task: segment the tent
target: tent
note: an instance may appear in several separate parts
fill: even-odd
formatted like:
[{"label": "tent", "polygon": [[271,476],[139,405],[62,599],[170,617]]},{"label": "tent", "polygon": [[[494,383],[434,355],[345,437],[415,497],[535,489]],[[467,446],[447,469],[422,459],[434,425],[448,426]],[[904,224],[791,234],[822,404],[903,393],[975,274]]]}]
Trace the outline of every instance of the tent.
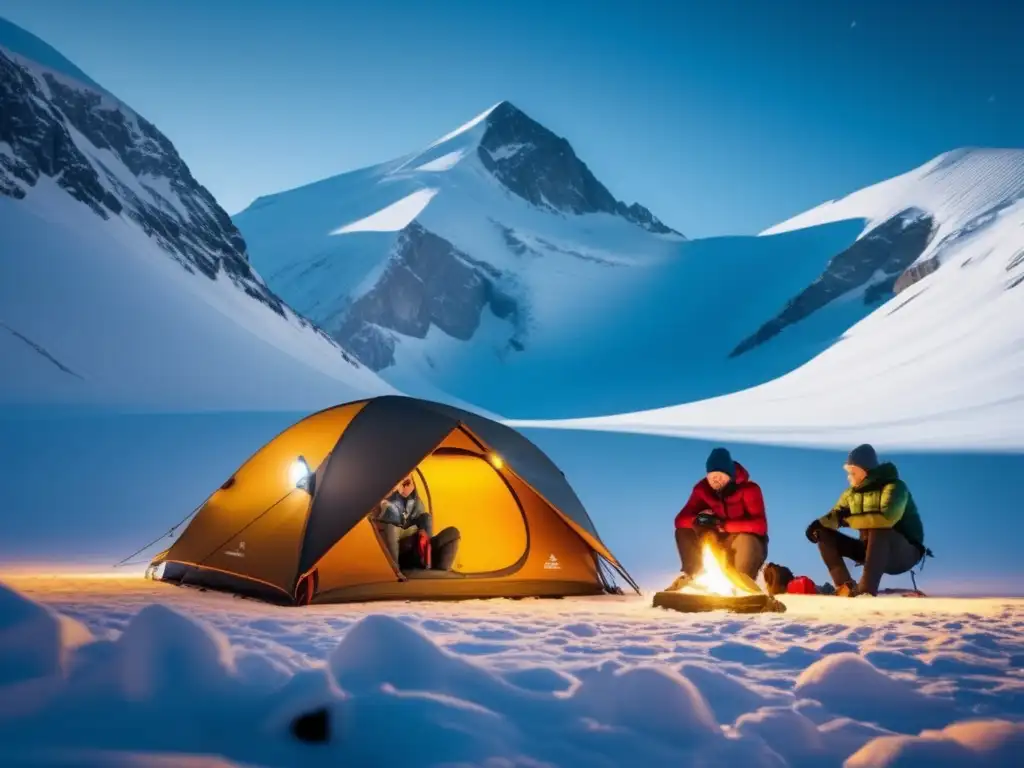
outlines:
[{"label": "tent", "polygon": [[[614,570],[636,591],[640,590],[601,540],[587,512],[560,470],[539,448],[515,430],[483,416],[446,405],[400,396],[383,396],[332,407],[302,419],[261,448],[206,500],[171,547],[154,558],[147,572],[152,578],[242,594],[285,604],[327,603],[389,599],[454,599],[508,597],[554,597],[622,592],[613,582]],[[402,478],[411,473],[436,531],[455,525],[462,536],[452,570],[401,571],[389,553],[370,514]]]}]

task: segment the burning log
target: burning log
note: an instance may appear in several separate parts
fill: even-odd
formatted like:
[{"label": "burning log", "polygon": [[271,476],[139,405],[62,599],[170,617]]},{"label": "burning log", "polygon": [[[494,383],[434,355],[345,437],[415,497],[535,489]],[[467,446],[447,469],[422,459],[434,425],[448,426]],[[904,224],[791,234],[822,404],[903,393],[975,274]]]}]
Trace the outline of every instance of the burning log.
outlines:
[{"label": "burning log", "polygon": [[744,574],[738,572],[729,565],[724,555],[709,537],[704,539],[702,550],[702,567],[700,572],[685,580],[678,580],[667,589],[654,595],[653,606],[684,612],[699,612],[715,610],[725,610],[739,613],[782,612],[786,610],[785,605],[762,591],[755,582]]}]

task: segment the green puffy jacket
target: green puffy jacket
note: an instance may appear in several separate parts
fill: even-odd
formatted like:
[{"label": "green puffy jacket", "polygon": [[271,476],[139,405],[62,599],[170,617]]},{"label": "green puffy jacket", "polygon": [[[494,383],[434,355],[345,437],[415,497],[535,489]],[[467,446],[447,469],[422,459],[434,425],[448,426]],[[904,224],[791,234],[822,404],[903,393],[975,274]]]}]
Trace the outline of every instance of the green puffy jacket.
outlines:
[{"label": "green puffy jacket", "polygon": [[838,529],[842,523],[856,530],[882,528],[893,528],[924,550],[924,531],[917,507],[907,486],[899,477],[896,466],[887,462],[870,471],[861,484],[846,489],[832,509],[818,521],[827,528]]}]

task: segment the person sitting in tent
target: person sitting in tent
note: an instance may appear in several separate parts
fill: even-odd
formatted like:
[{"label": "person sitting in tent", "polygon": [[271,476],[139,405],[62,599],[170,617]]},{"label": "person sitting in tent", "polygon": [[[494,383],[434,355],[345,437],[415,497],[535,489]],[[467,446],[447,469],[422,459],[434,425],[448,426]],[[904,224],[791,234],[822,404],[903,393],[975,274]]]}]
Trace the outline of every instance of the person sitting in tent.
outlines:
[{"label": "person sitting in tent", "polygon": [[460,539],[459,530],[454,527],[447,527],[435,536],[433,532],[433,520],[419,496],[412,475],[408,475],[396,486],[385,500],[381,502],[377,518],[385,543],[393,560],[403,570],[452,570]]},{"label": "person sitting in tent", "polygon": [[[891,462],[880,463],[875,450],[870,444],[862,444],[850,452],[844,465],[849,483],[836,504],[827,514],[812,522],[806,531],[807,538],[816,545],[836,587],[836,594],[842,596],[877,595],[883,574],[897,575],[907,572],[931,552],[925,548],[923,526],[914,500],[907,486],[899,477],[897,469]],[[864,566],[859,584],[853,581],[844,558],[852,560]],[[838,532],[840,527],[849,527],[859,532],[859,539]]]},{"label": "person sitting in tent", "polygon": [[695,485],[689,499],[675,518],[675,537],[682,570],[670,590],[702,570],[702,541],[705,535],[714,536],[728,555],[734,568],[754,580],[767,556],[768,538],[764,501],[760,487],[750,479],[748,471],[732,458],[726,448],[714,448],[706,462],[706,476]]}]

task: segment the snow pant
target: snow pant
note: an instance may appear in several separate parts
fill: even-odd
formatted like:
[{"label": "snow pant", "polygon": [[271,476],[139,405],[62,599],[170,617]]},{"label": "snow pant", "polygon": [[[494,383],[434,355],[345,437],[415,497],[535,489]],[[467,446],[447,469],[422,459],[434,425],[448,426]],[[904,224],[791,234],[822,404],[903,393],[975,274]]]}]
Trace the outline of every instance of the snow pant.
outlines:
[{"label": "snow pant", "polygon": [[[435,536],[431,535],[433,530],[432,515],[428,513],[420,516],[414,520],[415,529],[425,532],[430,537],[431,547],[431,568],[435,570],[448,570],[452,568],[461,538],[457,528],[447,527]],[[380,527],[385,544],[393,560],[403,569],[422,568],[416,549],[416,535],[400,538],[400,529],[397,525],[382,523]]]},{"label": "snow pant", "polygon": [[767,537],[746,533],[729,534],[710,532],[702,534],[692,528],[676,528],[675,533],[676,544],[680,559],[682,572],[693,575],[702,571],[702,539],[704,535],[714,537],[719,545],[726,553],[732,567],[755,580],[767,556]]},{"label": "snow pant", "polygon": [[883,574],[896,575],[910,571],[922,558],[922,552],[898,531],[888,528],[860,530],[860,538],[853,538],[833,529],[824,528],[818,531],[818,545],[819,551],[834,583],[837,587],[853,581],[844,559],[849,559],[863,565],[863,571],[858,587],[859,592],[875,595],[878,591]]}]

